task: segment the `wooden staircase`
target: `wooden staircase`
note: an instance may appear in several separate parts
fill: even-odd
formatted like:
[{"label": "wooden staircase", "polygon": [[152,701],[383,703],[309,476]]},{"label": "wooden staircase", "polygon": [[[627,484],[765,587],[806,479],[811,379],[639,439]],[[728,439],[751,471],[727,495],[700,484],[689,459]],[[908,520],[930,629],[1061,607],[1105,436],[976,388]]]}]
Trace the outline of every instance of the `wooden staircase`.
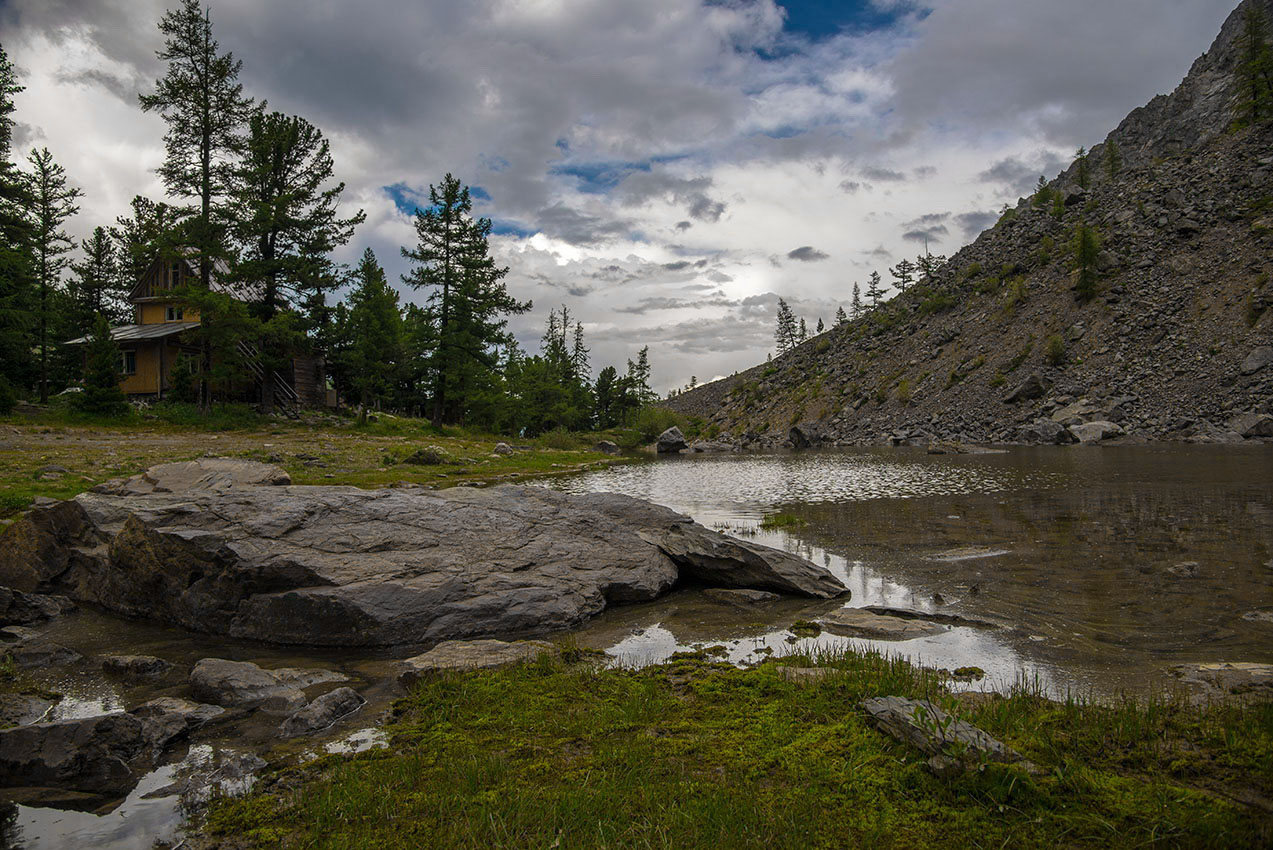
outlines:
[{"label": "wooden staircase", "polygon": [[[289,382],[278,371],[270,370],[273,379],[275,407],[290,418],[298,418],[301,404],[299,395]],[[259,349],[252,343],[241,340],[236,345],[247,367],[259,384],[264,385],[267,371],[260,359]]]}]

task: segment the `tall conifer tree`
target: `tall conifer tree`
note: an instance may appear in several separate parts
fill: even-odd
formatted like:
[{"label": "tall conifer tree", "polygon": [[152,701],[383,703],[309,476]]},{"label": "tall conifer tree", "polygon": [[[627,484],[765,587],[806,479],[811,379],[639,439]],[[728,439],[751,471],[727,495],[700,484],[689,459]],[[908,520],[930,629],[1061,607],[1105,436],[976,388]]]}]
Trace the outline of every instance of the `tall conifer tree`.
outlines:
[{"label": "tall conifer tree", "polygon": [[83,192],[68,184],[64,169],[54,161],[48,148],[31,151],[29,158],[28,191],[31,201],[33,271],[37,287],[37,351],[39,359],[39,397],[42,404],[48,401],[49,327],[53,318],[54,297],[60,286],[62,273],[70,263],[67,254],[75,244],[63,228],[67,220],[80,210],[76,202]]}]

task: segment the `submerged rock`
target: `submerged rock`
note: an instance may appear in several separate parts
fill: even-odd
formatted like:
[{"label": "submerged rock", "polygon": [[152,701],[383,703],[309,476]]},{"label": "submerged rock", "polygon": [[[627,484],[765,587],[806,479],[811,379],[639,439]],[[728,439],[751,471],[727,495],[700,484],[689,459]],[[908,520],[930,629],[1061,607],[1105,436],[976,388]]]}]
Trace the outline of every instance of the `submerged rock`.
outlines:
[{"label": "submerged rock", "polygon": [[930,756],[927,764],[934,773],[944,776],[955,774],[984,762],[1019,763],[1029,772],[1037,771],[1037,767],[1017,753],[975,726],[949,715],[930,701],[889,696],[863,700],[861,705],[876,728]]},{"label": "submerged rock", "polygon": [[780,550],[726,537],[666,508],[617,494],[570,495],[538,487],[362,490],[343,486],[288,486],[283,471],[260,463],[211,460],[157,466],[138,478],[108,483],[72,500],[29,512],[0,533],[0,582],[28,591],[57,590],[124,615],[155,619],[200,631],[274,643],[337,646],[377,646],[550,631],[578,626],[611,604],[653,600],[681,581],[830,599],[847,591],[829,571]]},{"label": "submerged rock", "polygon": [[446,641],[426,652],[400,662],[398,668],[398,682],[405,688],[409,688],[426,675],[445,672],[500,668],[535,660],[542,655],[560,656],[560,650],[554,645],[545,641],[533,640],[509,642],[488,639],[468,641]]},{"label": "submerged rock", "polygon": [[860,608],[841,608],[822,617],[819,621],[824,629],[838,635],[889,641],[902,641],[947,632],[949,627],[929,621],[877,614]]},{"label": "submerged rock", "polygon": [[45,622],[74,609],[74,603],[65,597],[25,593],[5,587],[0,587],[0,626],[26,626]]},{"label": "submerged rock", "polygon": [[227,710],[223,707],[175,697],[160,697],[142,704],[130,710],[129,714],[146,719],[167,721],[172,718],[178,718],[187,732],[200,728],[210,722],[226,716]]},{"label": "submerged rock", "polygon": [[157,679],[165,675],[173,669],[173,665],[165,660],[153,656],[141,655],[111,655],[103,658],[101,666],[104,672],[121,676],[132,679]]},{"label": "submerged rock", "polygon": [[285,737],[291,737],[318,732],[331,726],[341,719],[359,710],[367,701],[350,687],[341,687],[322,695],[287,718],[280,727],[281,734]]},{"label": "submerged rock", "polygon": [[60,644],[37,637],[3,648],[17,668],[23,669],[59,666],[76,663],[84,657],[78,652]]},{"label": "submerged rock", "polygon": [[29,694],[7,694],[0,694],[0,728],[6,727],[27,725],[41,721],[54,705],[53,701],[40,696]]},{"label": "submerged rock", "polygon": [[288,684],[274,674],[250,662],[240,662],[207,657],[196,664],[190,675],[191,690],[196,699],[224,707],[255,709],[274,714],[291,714],[306,704],[306,697],[300,689]]},{"label": "submerged rock", "polygon": [[1176,665],[1170,671],[1185,684],[1195,688],[1201,700],[1232,698],[1265,700],[1273,698],[1273,664],[1242,662],[1213,662]]},{"label": "submerged rock", "polygon": [[745,607],[763,604],[779,600],[781,597],[777,594],[765,591],[746,589],[720,588],[710,588],[703,591],[704,595],[715,600]]}]

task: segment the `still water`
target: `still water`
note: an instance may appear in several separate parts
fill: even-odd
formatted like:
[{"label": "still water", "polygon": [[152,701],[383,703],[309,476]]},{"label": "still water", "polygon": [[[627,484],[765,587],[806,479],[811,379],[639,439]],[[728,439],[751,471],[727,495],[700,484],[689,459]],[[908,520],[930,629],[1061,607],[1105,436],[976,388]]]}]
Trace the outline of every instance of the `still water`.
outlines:
[{"label": "still water", "polygon": [[[671,457],[544,483],[570,492],[615,491],[661,503],[722,531],[796,552],[834,571],[852,591],[848,606],[885,605],[988,619],[1000,629],[956,628],[936,636],[899,642],[856,641],[938,667],[979,666],[989,674],[977,687],[1009,685],[1023,674],[1052,690],[1106,694],[1166,684],[1170,665],[1192,661],[1273,661],[1273,508],[1273,447],[1160,446],[1024,448],[994,454],[930,455],[918,449],[840,450],[759,455],[739,454]],[[580,643],[604,648],[625,663],[646,663],[695,644],[723,643],[734,661],[756,660],[758,651],[844,644],[847,640],[828,635],[793,643],[787,625],[843,604],[785,603],[744,612],[687,590],[654,604],[609,612],[579,634]],[[795,516],[801,524],[779,531],[759,531],[762,517],[778,512]]]}]

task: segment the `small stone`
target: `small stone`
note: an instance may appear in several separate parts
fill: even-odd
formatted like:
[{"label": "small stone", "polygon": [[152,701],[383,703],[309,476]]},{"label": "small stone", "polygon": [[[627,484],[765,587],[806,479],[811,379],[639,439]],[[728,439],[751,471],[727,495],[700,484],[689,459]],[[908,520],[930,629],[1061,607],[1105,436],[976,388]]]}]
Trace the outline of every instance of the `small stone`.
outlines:
[{"label": "small stone", "polygon": [[350,687],[341,687],[320,696],[287,718],[280,727],[281,734],[285,737],[294,737],[299,735],[310,734],[328,728],[343,718],[359,710],[367,701]]},{"label": "small stone", "polygon": [[162,659],[153,656],[141,655],[114,655],[104,657],[101,665],[104,672],[134,679],[155,679],[161,677],[174,668],[172,664]]},{"label": "small stone", "polygon": [[721,588],[710,588],[703,591],[704,595],[715,600],[745,607],[767,603],[779,600],[781,596],[772,592],[749,589]]},{"label": "small stone", "polygon": [[1246,375],[1254,374],[1273,363],[1273,346],[1258,346],[1250,352],[1241,365],[1241,374]]}]

